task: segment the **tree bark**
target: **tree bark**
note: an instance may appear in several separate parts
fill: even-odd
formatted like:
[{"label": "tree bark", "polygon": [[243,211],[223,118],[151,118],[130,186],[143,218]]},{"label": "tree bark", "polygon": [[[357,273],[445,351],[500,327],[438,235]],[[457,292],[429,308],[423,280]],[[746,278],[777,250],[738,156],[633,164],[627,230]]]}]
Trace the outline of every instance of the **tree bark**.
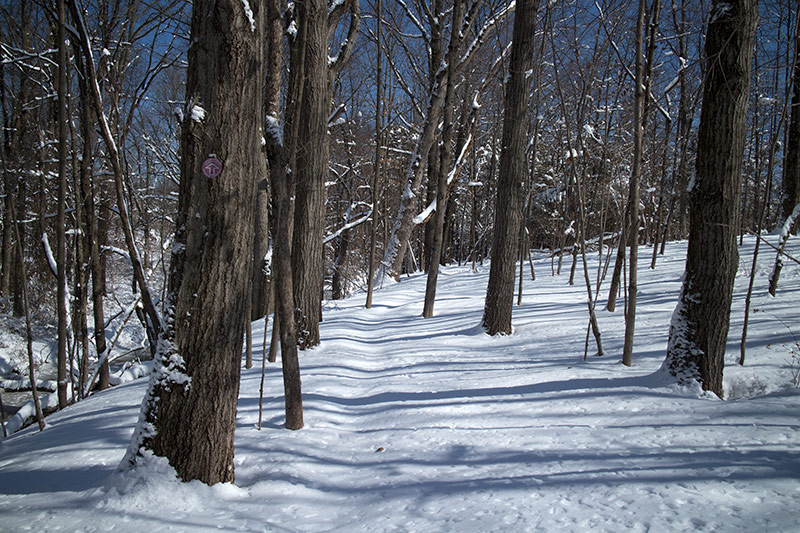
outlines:
[{"label": "tree bark", "polygon": [[310,0],[297,4],[306,27],[305,40],[304,86],[300,109],[299,137],[295,178],[295,200],[292,257],[293,284],[297,323],[298,344],[301,349],[312,348],[320,343],[319,324],[321,317],[321,299],[323,275],[323,243],[325,215],[325,183],[328,173],[327,121],[330,108],[328,65],[328,13],[326,0]]},{"label": "tree bark", "polygon": [[57,4],[58,18],[58,78],[57,89],[58,111],[58,162],[57,249],[56,253],[57,271],[57,323],[58,327],[57,354],[57,392],[59,410],[67,407],[67,319],[66,240],[65,215],[67,182],[66,178],[67,166],[67,93],[66,89],[67,77],[67,58],[65,38],[65,9],[64,0],[58,0]]},{"label": "tree bark", "polygon": [[[262,165],[260,120],[263,76],[263,2],[250,0],[251,14],[236,0],[194,0],[186,91],[188,107],[182,130],[181,180],[175,242],[170,273],[168,305],[173,309],[159,345],[156,364],[143,408],[145,426],[140,424],[131,450],[139,456],[144,448],[167,458],[183,481],[197,479],[208,484],[234,481],[233,444],[247,301],[252,270],[253,218],[256,184],[252,177],[260,174]],[[204,176],[201,166],[212,154],[223,163],[220,175],[210,178]]]},{"label": "tree bark", "polygon": [[[624,365],[631,367],[636,313],[637,288],[638,255],[640,187],[642,168],[645,102],[646,92],[649,87],[642,57],[644,34],[643,36],[646,7],[646,0],[640,0],[639,4],[636,31],[636,42],[634,108],[633,118],[634,134],[634,145],[631,178],[627,212],[629,217],[630,229],[628,236],[629,256],[629,277],[626,309],[625,316],[625,331],[622,361]],[[658,0],[655,1],[654,8],[656,18],[658,9]]]},{"label": "tree bark", "polygon": [[671,322],[667,355],[662,368],[682,383],[700,382],[703,389],[723,397],[722,380],[733,285],[738,263],[736,240],[740,212],[739,207],[753,43],[758,16],[756,0],[735,0],[730,2],[715,2],[710,16],[705,45],[707,65],[699,130],[695,182],[690,194],[690,230],[685,275],[681,294]]},{"label": "tree bark", "polygon": [[539,0],[519,0],[516,7],[511,55],[505,93],[505,104],[499,177],[495,210],[494,231],[491,253],[491,266],[483,316],[483,326],[490,335],[511,333],[511,321],[518,242],[522,213],[523,185],[526,169],[525,156],[527,125],[527,104],[531,81],[526,75],[533,57],[536,14]]},{"label": "tree bark", "polygon": [[295,311],[292,281],[291,244],[292,227],[291,178],[288,172],[291,167],[291,153],[296,141],[294,130],[295,114],[302,91],[303,53],[302,42],[305,30],[302,22],[292,44],[292,63],[285,124],[281,135],[278,117],[280,106],[282,26],[280,20],[280,0],[268,0],[268,40],[270,44],[268,64],[268,124],[265,133],[266,147],[270,168],[270,177],[273,195],[274,229],[274,255],[273,260],[275,309],[274,313],[272,342],[270,348],[270,361],[274,361],[277,354],[277,339],[280,344],[285,400],[285,426],[289,429],[299,429],[303,427],[303,413],[300,374],[294,316]]},{"label": "tree bark", "polygon": [[[788,134],[787,149],[783,169],[781,209],[780,222],[786,221],[791,215],[794,208],[800,201],[800,32],[796,23],[795,28],[794,42],[795,50],[792,79],[792,101]],[[800,225],[796,220],[791,230],[795,235]]]},{"label": "tree bark", "polygon": [[375,138],[376,145],[372,179],[371,183],[372,215],[370,230],[370,236],[367,283],[368,283],[365,307],[369,310],[372,306],[374,287],[375,263],[377,243],[378,209],[378,184],[381,171],[382,125],[383,82],[382,73],[382,0],[376,0],[376,52],[377,56],[376,77]]},{"label": "tree bark", "polygon": [[[436,171],[436,186],[435,190],[436,208],[432,223],[430,243],[426,241],[426,245],[430,244],[429,256],[427,260],[427,267],[428,271],[423,311],[423,317],[432,317],[435,300],[436,289],[444,239],[444,231],[448,193],[448,177],[452,160],[452,153],[451,146],[454,136],[455,126],[454,122],[455,90],[457,71],[454,67],[458,59],[459,50],[463,37],[453,30],[448,46],[447,63],[454,66],[448,69],[447,82],[443,110],[442,141],[437,154],[439,158],[434,166]],[[453,15],[451,27],[455,29],[461,27],[466,7],[464,0],[456,0],[453,9]]]}]

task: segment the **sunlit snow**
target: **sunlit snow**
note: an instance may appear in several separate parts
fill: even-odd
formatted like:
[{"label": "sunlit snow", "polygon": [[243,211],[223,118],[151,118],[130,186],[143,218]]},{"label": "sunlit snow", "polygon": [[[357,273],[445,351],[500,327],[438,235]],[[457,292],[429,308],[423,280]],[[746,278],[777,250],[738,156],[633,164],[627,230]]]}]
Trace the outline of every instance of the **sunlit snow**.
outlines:
[{"label": "sunlit snow", "polygon": [[[426,276],[417,273],[376,292],[372,309],[364,309],[364,294],[326,304],[321,347],[301,354],[306,428],[293,432],[284,429],[280,363],[267,365],[264,426],[257,431],[260,364],[243,371],[236,430],[235,485],[180,483],[164,459],[149,457],[144,468],[122,474],[114,473],[130,441],[147,379],[122,384],[48,417],[45,432],[30,428],[0,443],[0,529],[7,531],[305,531],[310,532],[455,531],[460,532],[563,531],[798,531],[797,510],[800,499],[800,393],[791,383],[800,363],[791,330],[800,322],[800,266],[787,260],[776,299],[767,295],[767,278],[775,255],[764,253],[758,267],[748,339],[747,366],[736,365],[753,240],[746,237],[736,282],[725,375],[726,400],[711,399],[674,385],[658,370],[664,360],[670,318],[678,301],[687,243],[668,243],[654,271],[641,265],[633,368],[620,365],[624,325],[621,299],[616,314],[597,308],[607,356],[595,357],[590,336],[588,360],[583,360],[588,320],[582,276],[569,286],[569,255],[560,276],[551,275],[555,265],[545,253],[534,254],[536,280],[531,282],[526,264],[523,303],[514,307],[514,335],[488,338],[480,328],[489,264],[444,267],[440,272],[434,318],[421,318]],[[260,357],[264,321],[253,322],[256,358]],[[598,254],[589,254],[590,278],[595,280]],[[788,252],[800,257],[797,239],[789,239]]]}]

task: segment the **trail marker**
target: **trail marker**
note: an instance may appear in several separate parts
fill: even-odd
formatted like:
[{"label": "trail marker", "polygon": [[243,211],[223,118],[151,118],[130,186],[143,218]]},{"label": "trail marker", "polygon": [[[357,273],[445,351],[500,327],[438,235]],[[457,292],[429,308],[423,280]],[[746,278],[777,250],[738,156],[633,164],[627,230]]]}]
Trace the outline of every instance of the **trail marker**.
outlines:
[{"label": "trail marker", "polygon": [[221,161],[216,158],[214,154],[211,154],[202,164],[202,171],[205,176],[210,179],[214,178],[220,175],[223,167]]}]

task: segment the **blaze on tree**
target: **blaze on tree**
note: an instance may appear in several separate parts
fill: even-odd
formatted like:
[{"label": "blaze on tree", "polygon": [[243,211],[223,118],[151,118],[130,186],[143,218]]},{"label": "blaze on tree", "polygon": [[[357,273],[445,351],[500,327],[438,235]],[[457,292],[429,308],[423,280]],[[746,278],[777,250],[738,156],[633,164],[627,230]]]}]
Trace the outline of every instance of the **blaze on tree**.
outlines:
[{"label": "blaze on tree", "polygon": [[[194,0],[186,89],[186,111],[182,130],[179,205],[169,283],[167,329],[160,339],[156,362],[133,441],[125,461],[130,465],[149,452],[167,458],[183,481],[197,479],[209,484],[234,481],[233,442],[248,288],[252,266],[253,218],[256,184],[252,176],[263,175],[264,161],[260,144],[261,89],[263,68],[262,7],[261,0]],[[221,174],[210,179],[203,174],[202,164],[213,155],[223,164]]]},{"label": "blaze on tree", "polygon": [[682,383],[699,382],[703,388],[721,397],[724,360],[734,279],[738,264],[737,235],[743,155],[746,138],[746,120],[753,44],[758,15],[756,0],[715,1],[710,16],[705,45],[706,69],[701,117],[699,125],[695,180],[690,195],[690,230],[685,275],[681,294],[671,323],[667,355],[663,368]]},{"label": "blaze on tree", "polygon": [[516,262],[518,254],[518,242],[522,213],[522,190],[526,168],[525,158],[527,123],[527,105],[531,77],[527,75],[533,55],[536,15],[538,0],[522,0],[517,2],[514,25],[508,79],[505,90],[505,105],[501,153],[491,258],[490,274],[483,317],[483,325],[489,335],[511,334],[511,321]]}]

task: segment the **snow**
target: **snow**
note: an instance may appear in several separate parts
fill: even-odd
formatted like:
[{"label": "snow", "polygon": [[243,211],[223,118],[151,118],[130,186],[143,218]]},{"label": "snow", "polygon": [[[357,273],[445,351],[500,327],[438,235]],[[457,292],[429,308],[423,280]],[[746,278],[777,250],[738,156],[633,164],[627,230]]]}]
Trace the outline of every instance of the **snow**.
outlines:
[{"label": "snow", "polygon": [[205,109],[198,104],[194,104],[191,109],[190,114],[192,120],[196,122],[201,122],[205,119],[206,115]]},{"label": "snow", "polygon": [[47,233],[43,233],[41,238],[45,254],[46,259],[50,269],[54,276],[57,276],[58,266],[50,245]]},{"label": "snow", "polygon": [[800,215],[800,203],[798,203],[793,209],[792,213],[787,218],[780,227],[779,235],[782,240],[788,237],[793,226]]},{"label": "snow", "polygon": [[[263,430],[257,430],[260,369],[243,370],[235,442],[236,484],[212,486],[179,482],[164,459],[146,455],[137,470],[117,472],[135,425],[148,380],[129,381],[50,416],[42,433],[31,427],[0,442],[0,529],[46,531],[328,531],[351,532],[412,531],[506,532],[511,531],[797,531],[800,423],[800,391],[792,387],[791,336],[776,318],[794,326],[800,319],[800,265],[786,265],[777,298],[768,297],[766,282],[773,258],[759,262],[750,324],[747,367],[735,365],[754,238],[745,238],[735,290],[725,377],[726,400],[711,399],[671,382],[659,369],[664,360],[670,319],[678,301],[687,243],[669,243],[655,270],[640,270],[634,367],[619,365],[624,329],[624,314],[597,310],[608,356],[582,359],[587,320],[584,286],[567,284],[568,275],[550,276],[550,254],[535,254],[536,282],[526,278],[522,306],[514,306],[514,335],[492,338],[479,327],[489,267],[449,266],[440,271],[436,317],[420,317],[426,278],[418,273],[376,292],[372,310],[363,309],[363,294],[327,304],[320,348],[301,353],[306,428],[295,432],[284,430],[280,364],[268,366]],[[787,252],[800,255],[798,239],[789,239]],[[262,338],[263,320],[253,323],[253,338]],[[589,254],[590,268],[597,268],[597,253]]]},{"label": "snow", "polygon": [[437,200],[434,198],[431,202],[423,211],[416,215],[413,219],[413,224],[417,225],[421,224],[430,217],[432,213],[436,210]]},{"label": "snow", "polygon": [[709,24],[715,23],[715,22],[724,17],[728,16],[732,14],[734,10],[734,6],[729,2],[724,1],[720,1],[715,4],[711,11]]},{"label": "snow", "polygon": [[345,0],[334,0],[332,1],[331,1],[328,7],[328,12],[329,16],[331,14],[337,9],[345,3]]},{"label": "snow", "polygon": [[292,19],[286,31],[287,35],[290,39],[290,40],[294,40],[296,38],[298,29],[297,26],[296,20]]},{"label": "snow", "polygon": [[283,129],[277,117],[273,115],[267,115],[265,119],[265,127],[266,131],[264,133],[268,135],[278,146],[283,146],[284,141],[283,136]]},{"label": "snow", "polygon": [[248,0],[242,0],[243,8],[246,16],[250,24],[251,32],[256,32],[256,27],[255,23],[254,14]]}]

